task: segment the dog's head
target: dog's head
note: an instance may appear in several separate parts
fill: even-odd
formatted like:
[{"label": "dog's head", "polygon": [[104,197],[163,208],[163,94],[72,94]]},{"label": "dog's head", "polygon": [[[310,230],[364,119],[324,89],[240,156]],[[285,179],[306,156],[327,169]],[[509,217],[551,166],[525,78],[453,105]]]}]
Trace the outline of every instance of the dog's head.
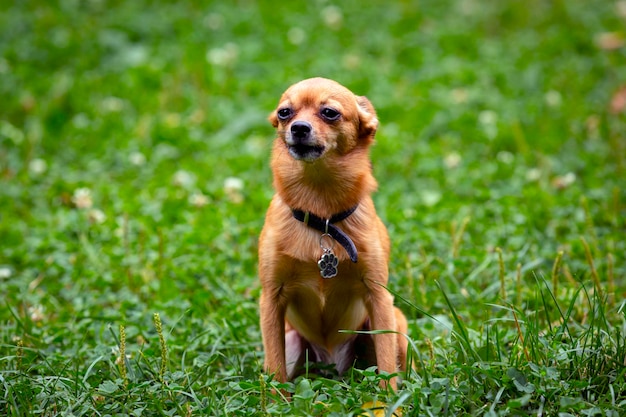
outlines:
[{"label": "dog's head", "polygon": [[279,137],[284,143],[292,157],[297,160],[312,162],[328,154],[334,153],[341,155],[348,153],[356,147],[370,144],[373,140],[378,124],[374,108],[366,97],[356,95],[335,81],[322,78],[311,78],[294,84],[283,93],[278,106],[268,117],[272,125],[278,129]]}]

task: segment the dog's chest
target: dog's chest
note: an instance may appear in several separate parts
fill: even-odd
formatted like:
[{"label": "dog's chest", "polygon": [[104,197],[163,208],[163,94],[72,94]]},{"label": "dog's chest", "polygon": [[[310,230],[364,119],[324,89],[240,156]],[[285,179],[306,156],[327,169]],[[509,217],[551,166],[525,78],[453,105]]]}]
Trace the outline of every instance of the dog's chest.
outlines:
[{"label": "dog's chest", "polygon": [[285,286],[286,294],[288,298],[287,313],[287,319],[300,334],[309,340],[328,347],[337,345],[351,336],[339,332],[339,330],[357,330],[363,323],[367,316],[367,312],[364,301],[364,296],[366,292],[363,282],[359,277],[358,268],[348,260],[338,264],[339,273],[336,277],[329,279],[321,278],[315,264],[303,263],[298,269],[299,273]]}]

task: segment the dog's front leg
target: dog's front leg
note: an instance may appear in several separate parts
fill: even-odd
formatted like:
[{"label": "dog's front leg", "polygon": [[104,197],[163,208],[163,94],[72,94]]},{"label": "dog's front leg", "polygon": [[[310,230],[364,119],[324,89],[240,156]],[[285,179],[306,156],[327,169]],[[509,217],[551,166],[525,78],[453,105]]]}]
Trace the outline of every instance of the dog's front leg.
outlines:
[{"label": "dog's front leg", "polygon": [[[396,331],[396,326],[393,302],[393,298],[389,292],[385,288],[378,284],[374,284],[370,291],[367,306],[369,316],[372,330]],[[373,335],[376,359],[378,370],[392,374],[397,372],[398,351],[397,348],[397,335],[393,333],[382,333]],[[393,389],[397,388],[396,376],[389,379],[389,383]],[[386,386],[384,382],[381,385]]]},{"label": "dog's front leg", "polygon": [[280,301],[279,289],[265,288],[262,293],[260,299],[260,314],[261,326],[265,356],[265,369],[267,373],[274,374],[276,379],[280,382],[286,382],[287,376],[285,350],[285,306]]}]

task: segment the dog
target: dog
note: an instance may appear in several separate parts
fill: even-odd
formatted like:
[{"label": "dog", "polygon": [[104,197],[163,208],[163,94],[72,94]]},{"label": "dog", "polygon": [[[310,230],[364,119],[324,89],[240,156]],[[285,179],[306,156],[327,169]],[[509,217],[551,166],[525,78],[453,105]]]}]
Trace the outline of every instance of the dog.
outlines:
[{"label": "dog", "polygon": [[[391,374],[388,385],[397,389],[396,373],[406,368],[407,346],[407,321],[402,312],[393,305],[393,297],[387,289],[390,242],[386,228],[377,215],[371,195],[377,187],[368,154],[378,127],[378,119],[373,106],[366,97],[356,95],[337,82],[322,78],[310,78],[292,85],[284,92],[277,107],[268,118],[278,133],[273,145],[271,163],[275,193],[269,206],[259,240],[260,318],[265,358],[265,370],[281,382],[293,379],[302,369],[305,361],[334,365],[338,374],[342,374],[358,360]],[[390,331],[373,334],[341,331]]]}]

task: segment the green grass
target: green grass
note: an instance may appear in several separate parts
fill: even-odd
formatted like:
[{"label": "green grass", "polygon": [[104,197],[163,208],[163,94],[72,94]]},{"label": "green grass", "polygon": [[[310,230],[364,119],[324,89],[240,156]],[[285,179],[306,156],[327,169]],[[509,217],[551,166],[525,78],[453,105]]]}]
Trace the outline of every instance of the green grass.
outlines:
[{"label": "green grass", "polygon": [[[70,1],[10,1],[0,6],[0,396],[0,415],[358,415],[364,403],[378,399],[408,415],[458,415],[619,416],[626,410],[626,112],[610,110],[611,100],[626,80],[623,1],[462,1],[330,2],[224,2]],[[414,367],[396,394],[381,390],[375,369],[354,369],[342,378],[308,376],[280,386],[262,371],[263,355],[258,321],[257,240],[272,191],[268,159],[273,132],[266,119],[284,89],[296,80],[319,75],[335,79],[374,102],[382,124],[371,156],[380,187],[374,199],[393,240],[389,289],[408,318]],[[608,32],[623,45],[609,50],[600,40]],[[274,393],[277,386],[293,393],[291,402]]]}]

